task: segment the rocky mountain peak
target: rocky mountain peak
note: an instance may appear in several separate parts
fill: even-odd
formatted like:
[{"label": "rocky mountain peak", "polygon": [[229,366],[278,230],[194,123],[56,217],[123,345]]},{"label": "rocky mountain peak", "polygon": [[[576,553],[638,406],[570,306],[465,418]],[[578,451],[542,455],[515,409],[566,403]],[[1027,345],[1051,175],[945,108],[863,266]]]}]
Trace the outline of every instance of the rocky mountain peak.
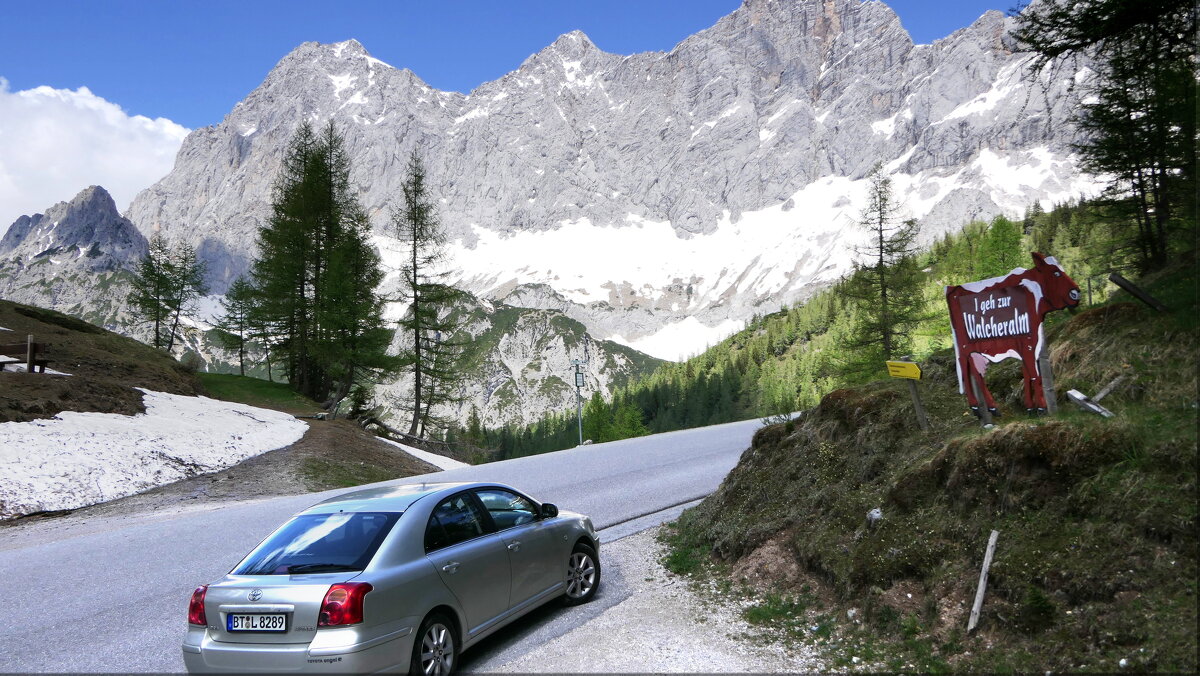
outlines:
[{"label": "rocky mountain peak", "polygon": [[77,250],[81,257],[85,252],[93,259],[103,256],[122,262],[141,255],[146,249],[146,240],[132,223],[120,215],[110,194],[101,186],[88,186],[69,201],[54,204],[45,213],[19,217],[0,241],[0,255],[11,254],[38,257]]}]

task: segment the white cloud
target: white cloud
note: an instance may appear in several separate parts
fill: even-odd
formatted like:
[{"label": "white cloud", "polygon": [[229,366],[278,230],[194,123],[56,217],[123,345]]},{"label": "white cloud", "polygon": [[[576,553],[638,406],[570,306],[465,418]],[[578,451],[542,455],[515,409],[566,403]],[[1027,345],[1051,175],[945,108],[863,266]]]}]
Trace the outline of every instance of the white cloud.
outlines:
[{"label": "white cloud", "polygon": [[19,215],[42,212],[57,202],[68,200],[88,185],[100,185],[111,193],[119,209],[124,210],[138,192],[164,176],[172,168],[175,156],[189,130],[165,118],[150,119],[139,115],[129,116],[117,105],[97,96],[84,86],[74,91],[44,86],[13,92],[4,78],[0,78],[0,236]]}]

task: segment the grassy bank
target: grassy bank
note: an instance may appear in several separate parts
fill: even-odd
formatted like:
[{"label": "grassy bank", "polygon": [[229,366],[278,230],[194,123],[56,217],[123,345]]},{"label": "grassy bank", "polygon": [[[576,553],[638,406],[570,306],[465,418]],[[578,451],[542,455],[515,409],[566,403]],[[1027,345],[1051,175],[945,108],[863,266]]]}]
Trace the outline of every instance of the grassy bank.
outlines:
[{"label": "grassy bank", "polygon": [[196,373],[208,396],[213,398],[282,411],[299,415],[312,414],[320,410],[319,404],[295,392],[285,383],[272,382],[258,378],[228,374]]},{"label": "grassy bank", "polygon": [[[982,431],[957,392],[952,353],[939,351],[925,362],[922,391],[934,429],[925,434],[916,429],[905,385],[895,381],[833,391],[797,422],[763,428],[718,492],[681,518],[671,536],[672,552],[667,563],[677,571],[753,582],[761,596],[746,618],[797,639],[825,644],[834,667],[866,666],[896,670],[1057,671],[1130,669],[1196,671],[1197,652],[1197,539],[1196,534],[1197,314],[1195,269],[1187,266],[1145,282],[1149,289],[1175,311],[1164,316],[1123,297],[1056,322],[1048,331],[1062,408],[1057,416],[1030,419],[1020,412],[1021,374],[1014,361],[993,369],[988,380],[1005,413],[993,430]],[[979,630],[967,636],[966,625],[989,532],[1000,532]],[[1070,388],[1093,394],[1120,375],[1123,379],[1103,403],[1118,414],[1110,420],[1077,410],[1062,395]],[[873,527],[865,517],[875,507],[884,515]]]}]

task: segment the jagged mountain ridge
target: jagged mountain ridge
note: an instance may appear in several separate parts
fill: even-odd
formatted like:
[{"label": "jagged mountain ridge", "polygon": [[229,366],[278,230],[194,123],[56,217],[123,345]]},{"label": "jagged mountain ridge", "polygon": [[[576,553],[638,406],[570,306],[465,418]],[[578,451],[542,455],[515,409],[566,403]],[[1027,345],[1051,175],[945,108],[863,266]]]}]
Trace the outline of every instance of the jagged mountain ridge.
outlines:
[{"label": "jagged mountain ridge", "polygon": [[[795,300],[843,272],[848,266],[865,173],[878,161],[894,174],[899,198],[924,222],[926,238],[972,218],[1017,211],[1036,199],[1051,200],[1077,195],[1091,183],[1077,172],[1068,148],[1076,132],[1061,123],[1075,100],[1071,80],[1030,81],[1008,32],[1013,21],[995,11],[932,45],[915,45],[886,4],[856,0],[748,0],[741,8],[667,52],[620,56],[599,51],[582,32],[568,33],[503,77],[464,94],[434,90],[412,73],[376,60],[355,40],[328,46],[307,42],[286,56],[258,87],[217,126],[196,130],[187,138],[170,175],[135,198],[127,215],[141,227],[192,240],[209,264],[217,289],[245,269],[255,226],[266,218],[272,183],[290,135],[302,120],[334,120],[345,135],[355,184],[377,230],[380,248],[388,250],[388,203],[397,195],[407,156],[419,149],[457,251],[462,284],[477,295],[499,298],[522,284],[545,284],[581,309],[590,327],[615,327],[598,334],[637,346],[675,323],[730,330],[751,314]],[[581,270],[580,257],[604,258]]]},{"label": "jagged mountain ridge", "polygon": [[23,215],[10,225],[0,242],[0,297],[13,301],[49,307],[113,328],[124,314],[124,296],[107,293],[111,287],[124,285],[128,268],[148,252],[147,240],[134,224],[120,215],[110,194],[101,186],[88,186],[69,201],[60,202],[47,209],[44,214]]}]

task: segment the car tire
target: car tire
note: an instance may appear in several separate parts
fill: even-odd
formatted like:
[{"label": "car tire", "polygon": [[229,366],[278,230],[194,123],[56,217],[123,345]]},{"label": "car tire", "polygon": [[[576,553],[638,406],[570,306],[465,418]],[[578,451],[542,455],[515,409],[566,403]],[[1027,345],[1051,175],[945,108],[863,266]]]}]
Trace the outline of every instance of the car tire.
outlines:
[{"label": "car tire", "polygon": [[458,667],[459,649],[459,638],[455,623],[442,613],[435,613],[428,616],[422,623],[414,641],[409,671],[410,675],[444,676],[452,673]]},{"label": "car tire", "polygon": [[562,598],[564,606],[573,606],[590,602],[595,595],[600,583],[601,569],[599,558],[595,550],[587,544],[580,542],[575,545],[567,563],[566,590]]}]

